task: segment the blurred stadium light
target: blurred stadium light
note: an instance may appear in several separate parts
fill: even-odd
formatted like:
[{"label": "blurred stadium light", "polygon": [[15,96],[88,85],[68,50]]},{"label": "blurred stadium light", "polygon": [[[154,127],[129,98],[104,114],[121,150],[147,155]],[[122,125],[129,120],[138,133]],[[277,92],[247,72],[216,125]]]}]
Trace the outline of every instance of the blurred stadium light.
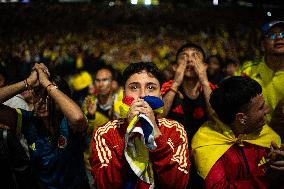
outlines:
[{"label": "blurred stadium light", "polygon": [[218,0],[213,0],[213,5],[218,5]]},{"label": "blurred stadium light", "polygon": [[138,2],[138,0],[131,0],[131,4],[136,5]]},{"label": "blurred stadium light", "polygon": [[134,5],[159,5],[159,0],[130,0],[129,2]]},{"label": "blurred stadium light", "polygon": [[200,7],[210,7],[218,5],[218,6],[223,7],[252,7],[273,8],[283,8],[284,6],[284,0],[40,0],[42,1],[34,0],[0,0],[0,3],[7,3],[18,2],[22,3],[29,2],[39,2],[43,3],[54,2],[87,2],[96,3],[100,4],[100,3],[108,5],[113,6],[113,4],[108,4],[113,1],[115,5],[127,4],[138,5],[153,5],[166,4],[170,3],[174,5],[182,4],[187,5],[192,5]]},{"label": "blurred stadium light", "polygon": [[91,2],[91,0],[59,0],[59,2]]},{"label": "blurred stadium light", "polygon": [[151,5],[151,0],[145,0],[144,3],[146,5]]}]

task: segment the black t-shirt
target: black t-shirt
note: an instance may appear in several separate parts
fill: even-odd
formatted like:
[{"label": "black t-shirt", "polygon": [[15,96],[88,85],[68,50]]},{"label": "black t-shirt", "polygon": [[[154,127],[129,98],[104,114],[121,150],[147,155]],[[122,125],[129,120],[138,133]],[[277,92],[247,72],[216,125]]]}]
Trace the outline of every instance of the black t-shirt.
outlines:
[{"label": "black t-shirt", "polygon": [[208,117],[206,107],[206,102],[203,93],[200,93],[198,97],[195,99],[191,99],[187,96],[186,95],[181,86],[178,91],[183,95],[179,95],[178,92],[175,97],[169,113],[167,117],[168,118],[175,120],[183,124],[187,133],[189,141],[189,144],[193,136],[204,122],[208,120]]}]

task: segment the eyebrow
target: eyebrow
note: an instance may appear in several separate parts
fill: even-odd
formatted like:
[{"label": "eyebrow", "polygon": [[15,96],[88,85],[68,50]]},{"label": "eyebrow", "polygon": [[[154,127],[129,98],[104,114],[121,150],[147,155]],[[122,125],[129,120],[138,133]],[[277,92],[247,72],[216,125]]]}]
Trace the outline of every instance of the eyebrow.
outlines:
[{"label": "eyebrow", "polygon": [[[129,85],[140,85],[140,83],[138,82],[133,82],[131,83],[127,84]],[[148,83],[145,84],[147,85],[159,85],[157,84],[152,82],[148,82]]]},{"label": "eyebrow", "polygon": [[111,77],[103,77],[101,78],[94,78],[97,79],[111,79]]},{"label": "eyebrow", "polygon": [[189,55],[184,51],[183,50],[180,54],[180,56],[186,55],[187,56]]},{"label": "eyebrow", "polygon": [[131,83],[127,84],[129,85],[136,85],[141,83],[138,82],[133,82]]},{"label": "eyebrow", "polygon": [[[202,53],[198,50],[194,48],[189,48],[189,50],[190,50],[194,53],[201,54],[202,56]],[[182,55],[187,55],[187,56],[189,55],[185,52],[186,50],[183,51],[179,54]]]},{"label": "eyebrow", "polygon": [[156,85],[158,84],[151,82],[149,82],[145,85]]}]

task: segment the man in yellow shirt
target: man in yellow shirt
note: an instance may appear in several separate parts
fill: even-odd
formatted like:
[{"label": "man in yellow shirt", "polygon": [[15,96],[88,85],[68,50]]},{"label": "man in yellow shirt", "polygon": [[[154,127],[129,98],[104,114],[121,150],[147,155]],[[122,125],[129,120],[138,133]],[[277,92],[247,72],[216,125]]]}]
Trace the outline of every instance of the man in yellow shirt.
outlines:
[{"label": "man in yellow shirt", "polygon": [[265,100],[269,107],[271,111],[268,115],[268,121],[270,121],[273,112],[280,100],[284,98],[284,36],[284,21],[273,21],[268,23],[262,27],[263,35],[262,41],[261,43],[265,50],[264,58],[260,60],[255,61],[251,61],[244,63],[242,70],[242,75],[248,76],[256,80],[261,85],[263,89],[263,93]]}]

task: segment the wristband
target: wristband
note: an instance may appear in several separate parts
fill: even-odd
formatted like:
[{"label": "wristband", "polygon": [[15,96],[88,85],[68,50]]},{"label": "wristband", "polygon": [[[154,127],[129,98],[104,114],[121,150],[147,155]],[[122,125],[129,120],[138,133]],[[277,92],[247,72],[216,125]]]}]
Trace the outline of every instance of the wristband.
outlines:
[{"label": "wristband", "polygon": [[183,94],[179,91],[174,89],[171,87],[170,86],[169,90],[174,92],[175,93],[179,95],[179,98],[184,99],[184,98]]},{"label": "wristband", "polygon": [[[49,84],[46,88],[49,93],[54,89],[57,89],[59,87],[53,84]],[[48,88],[50,85],[51,87],[48,89]]]},{"label": "wristband", "polygon": [[54,87],[54,85],[55,84],[52,83],[48,84],[45,88],[47,92],[48,88],[49,87],[53,85]]}]

